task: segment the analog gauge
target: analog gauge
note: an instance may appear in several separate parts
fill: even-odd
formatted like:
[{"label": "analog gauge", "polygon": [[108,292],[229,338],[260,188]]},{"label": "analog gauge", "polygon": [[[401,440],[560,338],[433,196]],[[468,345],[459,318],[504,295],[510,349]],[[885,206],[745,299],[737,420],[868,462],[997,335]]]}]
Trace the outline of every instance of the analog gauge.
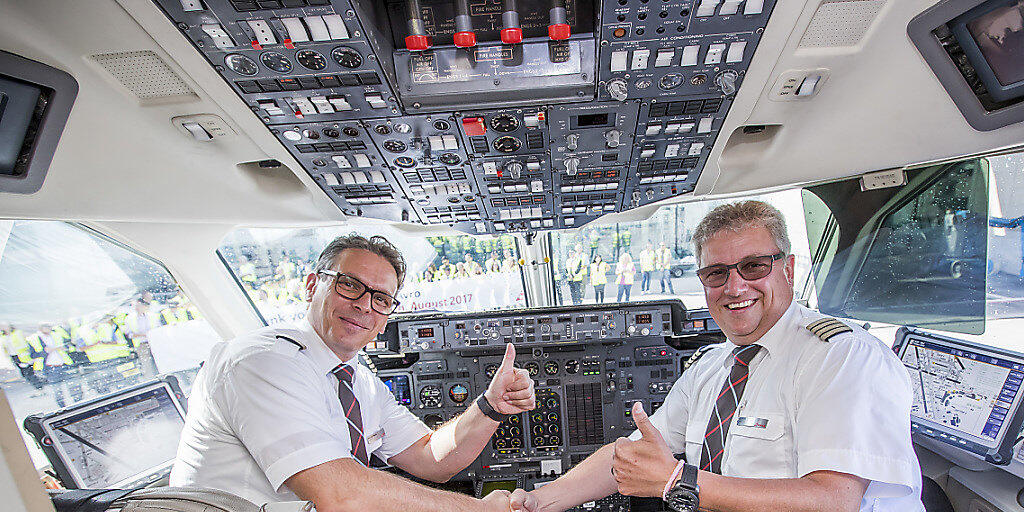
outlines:
[{"label": "analog gauge", "polygon": [[420,391],[419,396],[421,406],[425,408],[436,408],[442,406],[442,392],[440,387],[433,385],[424,386]]},{"label": "analog gauge", "polygon": [[394,126],[395,131],[399,133],[405,134],[411,132],[411,128],[412,129],[410,125],[405,123],[399,123]]},{"label": "analog gauge", "polygon": [[303,66],[308,69],[316,71],[323,70],[327,65],[327,61],[322,55],[315,51],[311,50],[299,50],[295,56],[298,62]]},{"label": "analog gauge", "polygon": [[450,128],[450,124],[446,121],[442,120],[438,120],[433,123],[434,128],[440,131],[446,131]]},{"label": "analog gauge", "polygon": [[684,80],[683,75],[676,73],[670,73],[663,76],[659,81],[659,87],[663,90],[671,90],[676,88],[683,84]]},{"label": "analog gauge", "polygon": [[289,73],[292,69],[292,65],[288,59],[282,54],[275,52],[265,52],[260,57],[261,62],[268,68],[279,73]]},{"label": "analog gauge", "polygon": [[457,154],[451,153],[444,153],[438,157],[439,161],[447,165],[456,165],[460,163],[461,159]]},{"label": "analog gauge", "polygon": [[540,366],[537,362],[532,361],[525,363],[524,367],[528,372],[531,377],[535,377],[539,375],[540,371]]},{"label": "analog gauge", "polygon": [[500,132],[510,132],[516,130],[520,124],[518,119],[512,115],[504,113],[491,117],[490,124],[493,130]]},{"label": "analog gauge", "polygon": [[423,417],[423,421],[428,427],[432,429],[436,429],[442,425],[444,421],[441,415],[437,414],[428,414]]},{"label": "analog gauge", "polygon": [[375,125],[374,130],[375,132],[381,135],[387,135],[392,132],[391,127],[385,124]]},{"label": "analog gauge", "polygon": [[250,58],[241,54],[230,54],[225,57],[225,64],[228,68],[237,73],[246,76],[252,76],[258,73],[258,65]]},{"label": "analog gauge", "polygon": [[559,369],[559,364],[555,361],[547,361],[544,366],[545,373],[548,375],[554,375],[558,373]]},{"label": "analog gauge", "polygon": [[395,159],[395,164],[401,167],[406,168],[410,168],[415,165],[415,161],[410,157],[406,156],[402,156]]},{"label": "analog gauge", "polygon": [[566,362],[565,365],[565,371],[570,374],[576,374],[580,368],[580,364],[578,360],[573,359]]},{"label": "analog gauge", "polygon": [[511,153],[520,149],[522,144],[520,140],[514,137],[508,136],[504,136],[494,140],[493,145],[494,149],[500,152],[507,153]]},{"label": "analog gauge", "polygon": [[343,67],[348,68],[358,68],[362,63],[362,56],[355,50],[345,46],[340,46],[333,49],[331,53],[333,60]]},{"label": "analog gauge", "polygon": [[467,387],[462,384],[454,384],[449,390],[449,396],[453,402],[458,403],[462,403],[467,399],[469,395],[469,391]]},{"label": "analog gauge", "polygon": [[383,147],[388,151],[394,153],[401,153],[407,150],[407,145],[401,141],[392,139],[388,139],[383,142]]},{"label": "analog gauge", "polygon": [[499,365],[495,363],[492,363],[485,366],[484,370],[485,374],[488,378],[493,378],[496,372],[499,367]]}]

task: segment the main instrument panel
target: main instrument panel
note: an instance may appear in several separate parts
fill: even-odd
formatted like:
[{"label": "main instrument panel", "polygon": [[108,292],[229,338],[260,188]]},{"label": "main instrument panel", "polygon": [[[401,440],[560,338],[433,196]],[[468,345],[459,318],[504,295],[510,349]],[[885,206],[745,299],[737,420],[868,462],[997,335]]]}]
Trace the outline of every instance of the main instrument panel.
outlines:
[{"label": "main instrument panel", "polygon": [[631,209],[692,191],[719,132],[776,0],[387,0],[155,0],[173,23],[276,136],[345,215],[450,227],[474,235],[577,227],[606,214]]},{"label": "main instrument panel", "polygon": [[[486,388],[502,361],[506,342],[514,343],[517,353],[515,365],[528,371],[535,382],[537,409],[505,419],[479,458],[452,480],[473,485],[477,494],[492,488],[532,488],[557,477],[605,444],[630,433],[635,427],[629,412],[633,402],[640,401],[649,413],[661,406],[672,384],[680,376],[682,363],[700,345],[725,339],[706,311],[686,311],[678,300],[640,303],[517,310],[508,312],[449,315],[416,315],[392,320],[385,334],[391,347],[400,349],[402,358],[371,357],[378,376],[389,385],[397,399],[433,428],[457,416]],[[629,500],[619,495],[589,504],[587,510],[630,510]]]}]

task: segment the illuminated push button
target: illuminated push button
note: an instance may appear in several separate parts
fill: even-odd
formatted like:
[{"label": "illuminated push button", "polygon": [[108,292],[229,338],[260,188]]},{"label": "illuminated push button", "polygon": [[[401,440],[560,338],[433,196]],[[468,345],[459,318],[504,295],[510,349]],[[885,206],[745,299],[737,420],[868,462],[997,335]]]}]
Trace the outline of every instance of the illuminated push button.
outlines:
[{"label": "illuminated push button", "polygon": [[646,69],[648,66],[648,62],[650,54],[650,50],[634,50],[631,65],[631,69],[634,70]]},{"label": "illuminated push button", "polygon": [[303,23],[300,18],[294,17],[290,17],[288,18],[281,18],[280,20],[285,27],[289,40],[293,43],[310,41],[310,38]]},{"label": "illuminated push button", "polygon": [[336,110],[341,111],[345,111],[352,110],[351,106],[345,97],[340,95],[333,95],[327,97],[328,102],[330,102]]},{"label": "illuminated push button", "polygon": [[711,44],[705,58],[705,64],[716,64],[721,63],[725,51],[727,46],[725,43]]},{"label": "illuminated push button", "polygon": [[615,72],[619,72],[626,71],[627,67],[627,63],[628,51],[614,51],[611,55],[610,71]]},{"label": "illuminated push button", "polygon": [[369,172],[370,181],[373,183],[380,184],[386,183],[386,179],[382,171],[375,170]]},{"label": "illuminated push button", "polygon": [[352,165],[347,157],[343,155],[339,155],[337,156],[333,156],[332,159],[336,164],[340,168],[351,168]]},{"label": "illuminated push button", "polygon": [[354,174],[351,172],[339,173],[343,184],[349,185],[353,185],[357,182],[355,182]]},{"label": "illuminated push button", "polygon": [[701,0],[701,1],[697,8],[696,12],[696,16],[701,17],[706,17],[713,16],[717,7],[719,6],[720,0]]},{"label": "illuminated push button", "polygon": [[742,61],[745,49],[746,42],[734,42],[730,43],[728,51],[726,57],[726,63],[737,63]]},{"label": "illuminated push button", "polygon": [[761,14],[763,10],[764,0],[747,0],[744,9],[744,15],[752,15]]},{"label": "illuminated push button", "polygon": [[699,156],[701,153],[705,145],[704,143],[693,143],[689,149],[688,156]]},{"label": "illuminated push button", "polygon": [[450,134],[446,134],[441,136],[443,142],[443,146],[445,150],[454,150],[458,149],[458,143],[457,139],[454,135]]},{"label": "illuminated push button", "polygon": [[326,97],[322,96],[314,96],[309,98],[310,100],[320,114],[328,114],[336,112]]},{"label": "illuminated push button", "polygon": [[680,149],[680,144],[668,144],[665,149],[665,158],[672,158],[677,157]]},{"label": "illuminated push button", "polygon": [[305,22],[313,41],[327,41],[331,39],[330,32],[322,16],[304,16],[303,19]]},{"label": "illuminated push button", "polygon": [[369,104],[371,108],[376,109],[385,108],[387,105],[380,94],[374,93],[364,95],[365,101]]},{"label": "illuminated push button", "polygon": [[340,184],[338,178],[335,174],[331,173],[323,174],[323,179],[328,186],[337,186]]},{"label": "illuminated push button", "polygon": [[356,162],[356,166],[360,168],[366,167],[370,167],[371,165],[369,157],[365,154],[359,153],[354,155],[355,160]]},{"label": "illuminated push button", "polygon": [[213,41],[215,46],[219,48],[230,48],[235,46],[235,44],[226,31],[218,24],[205,24],[200,27]]},{"label": "illuminated push button", "polygon": [[674,49],[664,49],[658,50],[656,57],[655,63],[655,67],[665,67],[671,65],[674,58]]},{"label": "illuminated push button", "polygon": [[483,117],[467,117],[462,119],[463,130],[467,136],[483,136],[486,132],[486,125]]},{"label": "illuminated push button", "polygon": [[682,55],[681,66],[694,66],[698,64],[699,59],[699,55],[700,45],[692,45],[684,47]]},{"label": "illuminated push button", "polygon": [[445,149],[443,140],[441,136],[427,136],[429,146],[432,151],[442,151]]},{"label": "illuminated push button", "polygon": [[350,36],[346,26],[340,15],[334,14],[332,15],[326,15],[322,17],[328,29],[329,35],[332,40],[342,40],[349,39]]},{"label": "illuminated push button", "polygon": [[697,129],[697,133],[708,133],[712,130],[714,118],[712,117],[703,117],[699,122]]},{"label": "illuminated push button", "polygon": [[657,135],[662,129],[662,124],[650,124],[646,126],[645,135],[650,136]]},{"label": "illuminated push button", "polygon": [[738,12],[738,8],[740,4],[744,0],[725,0],[722,5],[721,9],[719,11],[719,15],[733,15]]},{"label": "illuminated push button", "polygon": [[524,114],[524,125],[529,128],[536,128],[540,126],[541,122],[545,117],[543,112],[535,112],[537,113]]},{"label": "illuminated push button", "polygon": [[258,20],[248,20],[247,23],[251,29],[252,29],[258,43],[262,45],[270,45],[278,43],[267,21],[260,19]]}]

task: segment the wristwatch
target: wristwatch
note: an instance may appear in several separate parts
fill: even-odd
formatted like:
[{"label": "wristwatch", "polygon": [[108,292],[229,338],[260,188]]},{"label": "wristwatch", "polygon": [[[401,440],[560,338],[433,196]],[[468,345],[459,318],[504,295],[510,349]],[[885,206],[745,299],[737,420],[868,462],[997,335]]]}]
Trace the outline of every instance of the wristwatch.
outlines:
[{"label": "wristwatch", "polygon": [[510,416],[499,412],[487,401],[485,394],[480,394],[476,400],[476,403],[483,414],[494,421],[500,422]]},{"label": "wristwatch", "polygon": [[668,507],[675,512],[697,512],[699,504],[699,487],[697,484],[697,476],[698,472],[697,467],[686,463],[683,468],[681,476],[678,481],[674,483],[670,489],[666,494],[665,501]]}]

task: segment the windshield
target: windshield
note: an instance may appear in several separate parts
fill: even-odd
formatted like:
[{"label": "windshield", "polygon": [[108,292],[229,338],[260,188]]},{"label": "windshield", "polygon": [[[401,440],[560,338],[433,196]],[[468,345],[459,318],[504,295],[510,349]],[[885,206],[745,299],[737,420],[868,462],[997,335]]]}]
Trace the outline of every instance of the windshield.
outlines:
[{"label": "windshield", "polygon": [[716,206],[742,199],[757,199],[765,201],[779,209],[785,217],[796,265],[796,290],[799,299],[811,267],[799,189],[776,193],[723,200],[704,201],[660,207],[650,218],[643,221],[602,225],[591,224],[573,232],[551,232],[552,269],[556,303],[561,305],[589,303],[638,301],[679,297],[690,309],[706,307],[703,288],[695,273],[698,262],[693,252],[692,233],[702,218]]},{"label": "windshield", "polygon": [[423,236],[410,234],[389,226],[335,226],[311,228],[244,228],[233,231],[222,241],[218,252],[267,325],[295,322],[305,315],[304,279],[313,269],[320,252],[336,237],[354,232],[364,236],[382,235],[398,247],[406,261],[407,273],[397,298],[400,302],[397,313],[435,311],[476,311],[525,306],[526,302],[516,241],[509,234],[497,237],[464,235],[444,236]]}]

